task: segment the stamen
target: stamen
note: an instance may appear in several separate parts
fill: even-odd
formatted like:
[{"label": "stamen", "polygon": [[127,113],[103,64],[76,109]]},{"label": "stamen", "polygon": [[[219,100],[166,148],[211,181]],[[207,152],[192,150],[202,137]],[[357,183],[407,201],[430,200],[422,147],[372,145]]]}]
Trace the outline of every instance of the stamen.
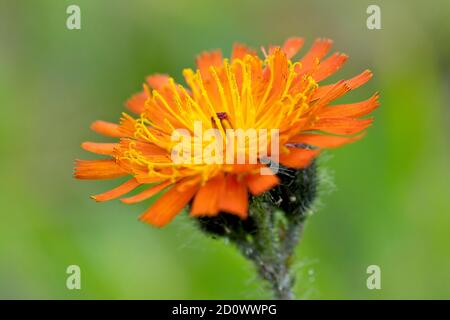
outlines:
[{"label": "stamen", "polygon": [[221,120],[228,119],[228,116],[226,112],[218,112],[217,114],[216,112],[217,117]]},{"label": "stamen", "polygon": [[268,56],[268,55],[265,48],[263,47],[265,46],[261,46],[261,48],[260,48],[265,58],[269,57]]}]

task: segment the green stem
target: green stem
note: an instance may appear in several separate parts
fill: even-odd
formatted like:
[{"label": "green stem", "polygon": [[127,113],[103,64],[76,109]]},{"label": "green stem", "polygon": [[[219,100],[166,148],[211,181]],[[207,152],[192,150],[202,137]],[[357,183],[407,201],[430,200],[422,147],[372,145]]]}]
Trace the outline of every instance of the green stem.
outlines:
[{"label": "green stem", "polygon": [[275,219],[275,214],[276,208],[268,204],[269,202],[263,196],[258,199],[254,199],[251,206],[250,213],[254,220],[257,226],[257,230],[251,241],[241,238],[235,239],[236,244],[244,255],[254,263],[260,276],[270,284],[275,299],[289,300],[294,299],[293,288],[295,281],[290,269],[290,263],[296,245],[300,237],[303,227],[304,219],[289,224],[284,236],[280,235],[285,227]]}]

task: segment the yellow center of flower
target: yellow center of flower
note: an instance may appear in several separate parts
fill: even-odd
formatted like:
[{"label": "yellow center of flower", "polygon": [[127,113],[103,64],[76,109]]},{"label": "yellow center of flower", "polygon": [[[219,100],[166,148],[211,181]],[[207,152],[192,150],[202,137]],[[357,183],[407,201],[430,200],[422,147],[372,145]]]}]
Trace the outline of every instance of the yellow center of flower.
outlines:
[{"label": "yellow center of flower", "polygon": [[[204,182],[221,172],[233,171],[236,167],[229,163],[211,163],[212,159],[207,157],[200,161],[196,152],[192,152],[189,160],[182,163],[174,162],[170,155],[177,142],[173,138],[174,131],[182,129],[192,137],[190,144],[193,150],[201,150],[200,155],[211,144],[211,140],[199,139],[197,129],[200,122],[203,132],[209,129],[216,129],[224,146],[230,145],[230,139],[237,139],[226,133],[230,130],[266,130],[266,141],[268,149],[271,142],[271,129],[279,130],[280,147],[292,136],[297,133],[303,119],[308,118],[308,110],[312,109],[311,97],[318,85],[311,75],[303,71],[300,63],[292,63],[278,48],[263,61],[256,56],[247,55],[242,59],[234,59],[231,63],[225,58],[221,66],[212,66],[205,70],[196,70],[186,69],[183,73],[190,90],[178,85],[171,78],[166,86],[151,92],[146,88],[148,97],[144,111],[134,123],[134,140],[127,144],[127,148],[117,157],[124,162],[128,161],[138,167],[150,177],[158,177],[175,180],[181,177],[200,176]],[[243,153],[248,158],[258,143],[250,138],[240,150],[233,144],[233,150],[236,154]],[[165,153],[143,148],[137,141],[145,142],[160,147]]]}]

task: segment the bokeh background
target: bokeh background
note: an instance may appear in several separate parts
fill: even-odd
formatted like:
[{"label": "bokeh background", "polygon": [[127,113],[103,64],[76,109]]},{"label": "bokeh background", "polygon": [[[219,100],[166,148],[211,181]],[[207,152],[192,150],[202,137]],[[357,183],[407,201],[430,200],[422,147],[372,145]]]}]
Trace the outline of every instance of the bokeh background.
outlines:
[{"label": "bokeh background", "polygon": [[[101,139],[87,128],[96,119],[117,121],[123,109],[123,102],[133,93],[140,90],[144,77],[152,72],[169,73],[179,80],[183,67],[193,67],[194,56],[203,50],[219,48],[229,55],[233,41],[241,41],[258,49],[260,45],[279,44],[292,35],[305,36],[308,47],[317,36],[335,39],[335,49],[351,56],[345,67],[331,81],[350,77],[367,68],[373,70],[375,77],[365,86],[349,94],[348,102],[365,98],[380,90],[382,107],[375,112],[376,121],[363,141],[326,153],[321,165],[336,187],[327,182],[317,211],[308,223],[305,235],[297,253],[298,297],[307,299],[450,298],[450,155],[449,151],[450,121],[450,1],[364,1],[299,0],[218,1],[144,0],[122,1],[12,1],[0,0],[0,298],[113,299],[232,299],[268,297],[252,268],[231,245],[202,236],[185,214],[165,229],[159,230],[137,221],[138,216],[150,203],[128,206],[116,201],[98,204],[88,197],[117,185],[117,181],[77,181],[72,178],[73,159],[94,157],[79,148],[81,141]],[[72,264],[80,265],[82,274],[82,290],[66,290],[66,267]],[[368,30],[366,9],[370,3],[381,6],[382,30]],[[382,290],[368,290],[366,268],[373,264],[380,265],[382,274]],[[72,3],[81,7],[81,30],[68,30],[66,9]]]}]

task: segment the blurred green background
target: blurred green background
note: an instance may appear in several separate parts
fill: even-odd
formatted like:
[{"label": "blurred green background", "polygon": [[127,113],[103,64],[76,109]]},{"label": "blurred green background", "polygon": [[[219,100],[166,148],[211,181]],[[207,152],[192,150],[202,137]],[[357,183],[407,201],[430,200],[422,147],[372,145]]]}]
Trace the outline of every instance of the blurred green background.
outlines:
[{"label": "blurred green background", "polygon": [[[180,81],[183,67],[193,67],[194,56],[203,50],[219,48],[229,55],[233,41],[241,41],[257,48],[261,45],[277,44],[294,35],[306,37],[308,47],[317,36],[335,39],[335,49],[351,56],[345,67],[332,80],[350,77],[367,68],[374,70],[374,79],[347,97],[347,101],[358,101],[380,90],[382,107],[375,112],[376,120],[363,141],[327,153],[321,167],[331,173],[335,188],[321,196],[319,209],[309,221],[304,238],[297,251],[298,297],[307,299],[388,298],[450,298],[450,172],[449,168],[450,106],[450,1],[318,1],[183,1],[179,0],[89,1],[0,1],[0,8],[0,298],[231,299],[268,297],[248,262],[232,247],[221,241],[209,239],[199,233],[187,217],[179,217],[169,227],[159,230],[137,221],[138,216],[150,203],[128,206],[116,201],[98,204],[88,197],[117,185],[118,181],[77,181],[72,178],[73,159],[94,157],[78,147],[83,140],[103,141],[89,130],[89,124],[96,119],[116,121],[123,110],[123,102],[140,88],[145,76],[154,72],[169,73]],[[80,265],[82,274],[82,290],[66,290],[66,267],[72,264]],[[370,3],[381,6],[382,30],[368,30],[366,9]],[[368,290],[366,268],[373,264],[380,265],[382,274],[381,290]],[[81,7],[81,30],[68,30],[66,9],[72,3]]]}]

